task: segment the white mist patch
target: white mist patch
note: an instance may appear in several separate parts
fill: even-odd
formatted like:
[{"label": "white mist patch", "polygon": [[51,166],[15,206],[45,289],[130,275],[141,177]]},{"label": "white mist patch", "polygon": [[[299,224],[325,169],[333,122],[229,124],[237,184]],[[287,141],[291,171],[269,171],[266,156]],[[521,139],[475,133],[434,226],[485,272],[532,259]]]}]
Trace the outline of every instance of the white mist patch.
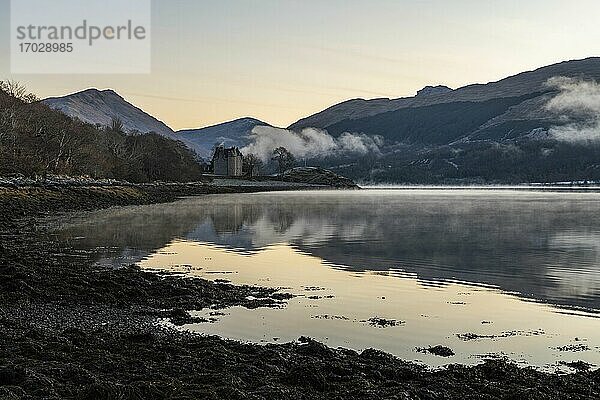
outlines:
[{"label": "white mist patch", "polygon": [[270,160],[274,149],[280,147],[286,147],[295,157],[304,158],[317,158],[332,155],[339,155],[356,154],[363,155],[371,152],[380,153],[379,148],[383,143],[383,139],[379,136],[369,136],[362,134],[343,133],[340,137],[336,138],[330,135],[326,131],[314,128],[307,128],[298,133],[285,129],[262,126],[257,126],[252,130],[251,137],[252,143],[242,149],[243,154],[255,154],[264,161]]},{"label": "white mist patch", "polygon": [[560,89],[560,93],[546,104],[546,109],[552,112],[566,121],[570,121],[575,120],[564,125],[551,127],[549,132],[551,137],[560,140],[574,142],[581,142],[596,141],[600,140],[600,84],[595,81],[564,77],[555,77],[548,80],[547,85],[549,87]]}]

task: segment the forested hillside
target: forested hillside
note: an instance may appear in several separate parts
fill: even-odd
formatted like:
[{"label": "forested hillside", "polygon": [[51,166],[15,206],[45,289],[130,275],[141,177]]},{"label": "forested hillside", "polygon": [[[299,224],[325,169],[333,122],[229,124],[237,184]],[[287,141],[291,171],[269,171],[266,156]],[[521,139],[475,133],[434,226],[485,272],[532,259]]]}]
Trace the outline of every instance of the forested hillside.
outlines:
[{"label": "forested hillside", "polygon": [[96,178],[109,178],[125,180],[133,182],[174,181],[180,182],[197,180],[201,174],[201,167],[195,160],[194,154],[180,142],[152,133],[141,135],[132,135],[124,133],[122,124],[117,118],[109,128],[99,128],[69,117],[39,102],[21,86],[13,82],[0,82],[0,175],[21,174],[28,176],[42,176],[48,174],[63,174],[75,176],[87,175]]},{"label": "forested hillside", "polygon": [[328,132],[337,137],[344,132],[358,132],[369,135],[383,135],[387,141],[392,143],[447,144],[462,137],[467,133],[475,130],[495,116],[504,114],[509,108],[538,95],[533,94],[525,96],[502,98],[479,102],[460,102],[434,105],[423,107],[405,108],[359,119],[348,119],[328,127]]}]

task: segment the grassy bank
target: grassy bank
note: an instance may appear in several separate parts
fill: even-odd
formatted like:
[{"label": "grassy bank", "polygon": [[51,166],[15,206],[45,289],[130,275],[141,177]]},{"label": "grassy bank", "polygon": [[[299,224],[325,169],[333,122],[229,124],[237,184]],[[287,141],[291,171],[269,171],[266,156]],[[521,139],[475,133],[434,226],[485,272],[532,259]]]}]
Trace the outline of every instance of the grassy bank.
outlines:
[{"label": "grassy bank", "polygon": [[181,196],[237,191],[256,191],[246,188],[217,188],[203,184],[137,186],[0,188],[0,386],[0,398],[165,399],[201,399],[205,398],[244,399],[328,399],[332,398],[461,399],[579,399],[600,398],[600,372],[581,372],[570,375],[551,375],[500,361],[491,361],[476,367],[457,366],[435,372],[375,350],[355,351],[329,348],[307,338],[288,344],[259,346],[167,330],[156,323],[157,319],[169,319],[176,324],[190,322],[189,310],[217,306],[269,307],[281,304],[286,298],[269,289],[236,286],[145,272],[133,266],[116,269],[95,267],[89,255],[75,252],[54,240],[45,227],[46,217],[72,211],[171,201]]}]

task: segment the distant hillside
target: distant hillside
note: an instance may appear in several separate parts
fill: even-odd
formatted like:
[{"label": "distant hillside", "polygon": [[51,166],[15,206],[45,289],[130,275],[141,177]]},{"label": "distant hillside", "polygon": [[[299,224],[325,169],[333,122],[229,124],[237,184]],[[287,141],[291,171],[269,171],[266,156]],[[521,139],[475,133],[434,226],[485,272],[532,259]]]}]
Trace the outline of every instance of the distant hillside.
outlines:
[{"label": "distant hillside", "polygon": [[[395,99],[349,100],[292,124],[290,128],[296,131],[309,126],[325,129],[336,138],[347,132],[381,137],[382,141],[377,154],[368,154],[362,157],[333,157],[317,162],[322,166],[359,181],[378,183],[503,183],[581,181],[600,181],[600,140],[577,140],[578,132],[583,130],[588,136],[600,131],[598,116],[591,112],[600,96],[600,87],[596,82],[600,81],[600,58],[589,58],[584,60],[569,61],[545,67],[487,84],[470,85],[455,90],[442,86],[424,88],[415,97]],[[570,93],[562,111],[558,113],[548,109],[548,104],[564,94],[565,87],[547,84],[554,77],[577,87],[577,93]],[[568,131],[567,136],[555,137],[550,131]]]},{"label": "distant hillside", "polygon": [[345,132],[358,132],[370,135],[381,135],[391,144],[399,142],[410,144],[438,145],[451,143],[478,129],[484,124],[497,116],[505,114],[512,107],[536,97],[537,93],[518,97],[512,97],[493,99],[480,102],[457,102],[410,108],[406,108],[357,119],[349,119],[341,121],[328,127],[328,132],[334,136],[338,136]]},{"label": "distant hillside", "polygon": [[201,157],[205,159],[210,159],[213,147],[217,144],[223,144],[230,147],[232,146],[243,147],[247,146],[250,142],[250,132],[257,126],[270,126],[269,124],[253,118],[244,118],[208,127],[188,130],[184,130],[176,132],[176,137],[197,153]]},{"label": "distant hillside", "polygon": [[112,90],[105,90],[89,89],[80,92],[61,97],[48,98],[42,101],[51,108],[62,112],[71,117],[77,118],[82,121],[93,125],[110,126],[112,118],[117,117],[121,119],[125,130],[130,133],[147,133],[152,132],[169,137],[173,137],[174,131],[162,122],[126,101],[125,99]]},{"label": "distant hillside", "polygon": [[[581,60],[563,62],[506,78],[499,81],[486,84],[473,84],[454,90],[427,88],[418,95],[413,97],[394,99],[375,99],[371,100],[355,99],[343,102],[311,116],[302,119],[293,124],[289,128],[295,130],[310,127],[326,129],[343,121],[351,121],[405,108],[413,108],[461,102],[482,102],[495,99],[519,97],[537,93],[541,96],[552,91],[544,85],[551,78],[556,76],[577,77],[600,80],[600,56]],[[521,116],[537,112],[539,103],[529,99],[527,102],[519,105]],[[386,132],[379,132],[380,135],[386,136]],[[350,126],[352,122],[345,122],[346,126]]]}]

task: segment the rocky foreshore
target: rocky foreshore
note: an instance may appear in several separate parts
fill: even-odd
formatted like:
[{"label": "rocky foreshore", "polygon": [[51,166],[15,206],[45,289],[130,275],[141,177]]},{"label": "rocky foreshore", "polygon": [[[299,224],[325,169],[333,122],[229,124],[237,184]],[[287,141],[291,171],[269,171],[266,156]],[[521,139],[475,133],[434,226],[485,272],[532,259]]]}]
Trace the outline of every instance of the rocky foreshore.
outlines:
[{"label": "rocky foreshore", "polygon": [[156,186],[152,189],[118,185],[92,185],[52,187],[0,187],[0,399],[6,399],[285,399],[498,399],[600,399],[600,372],[583,371],[569,375],[549,374],[497,360],[474,367],[453,366],[436,372],[376,350],[355,351],[331,348],[305,337],[288,344],[259,346],[186,333],[167,328],[157,321],[168,320],[176,324],[189,323],[191,317],[187,310],[238,305],[249,307],[281,306],[288,298],[270,289],[237,286],[142,271],[134,266],[112,269],[96,267],[87,255],[76,252],[55,240],[46,227],[47,220],[65,212],[103,208],[118,205],[155,203],[174,200],[181,196],[231,190],[208,188],[204,184]]},{"label": "rocky foreshore", "polygon": [[347,178],[334,173],[334,172],[322,168],[312,167],[297,167],[286,171],[283,173],[276,176],[276,179],[286,182],[306,183],[329,186],[339,188],[358,188],[355,182]]},{"label": "rocky foreshore", "polygon": [[200,181],[187,183],[169,182],[135,183],[113,179],[99,179],[86,176],[78,177],[59,175],[52,175],[36,177],[29,177],[22,175],[0,176],[0,188],[5,187],[14,188],[35,187],[56,188],[65,187],[69,188],[78,187],[123,187],[146,188],[193,187],[197,189],[204,187],[249,187],[255,186],[257,190],[268,186],[281,190],[291,189],[306,188],[332,188],[349,189],[358,188],[356,182],[325,169],[313,167],[297,167],[276,175],[251,177],[223,177],[211,175],[205,175]]},{"label": "rocky foreshore", "polygon": [[[271,191],[308,190],[333,188],[331,186],[277,181],[268,181],[264,182],[238,179],[210,179],[201,182],[181,183],[163,183],[159,182],[140,184],[110,180],[98,180],[87,178],[57,177],[49,177],[42,179],[34,179],[21,177],[0,178],[0,214],[16,217],[24,217],[52,212],[58,212],[99,209],[113,206],[138,205],[173,201],[181,197],[223,193],[247,193]],[[0,226],[15,220],[5,219],[0,221]]]}]

